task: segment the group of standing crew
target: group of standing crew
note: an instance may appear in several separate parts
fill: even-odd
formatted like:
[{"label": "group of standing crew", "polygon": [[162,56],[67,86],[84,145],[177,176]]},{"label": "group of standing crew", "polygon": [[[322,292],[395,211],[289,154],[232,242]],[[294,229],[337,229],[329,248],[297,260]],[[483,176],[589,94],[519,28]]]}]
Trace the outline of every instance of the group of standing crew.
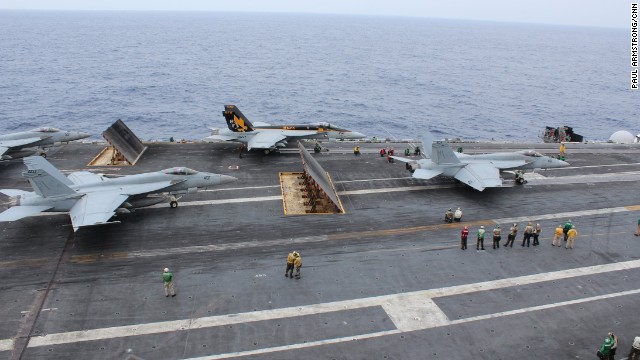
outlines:
[{"label": "group of standing crew", "polygon": [[[569,219],[564,225],[559,225],[555,230],[555,236],[552,243],[553,246],[562,246],[560,240],[563,236],[566,243],[565,249],[573,249],[574,244],[577,233],[575,227]],[[523,235],[521,247],[539,246],[539,239],[542,229],[539,223],[533,224],[529,221],[523,231]],[[500,248],[500,242],[502,238],[500,225],[496,224],[492,232],[492,249]],[[518,224],[514,223],[510,228],[506,243],[502,246],[512,248],[518,232]],[[476,250],[484,250],[484,242],[486,231],[484,226],[480,226],[476,233],[477,240],[476,245]],[[466,251],[469,232],[468,226],[465,226],[461,231],[461,249]],[[447,220],[447,215],[445,215],[445,220]],[[449,208],[448,214],[451,210]]]}]

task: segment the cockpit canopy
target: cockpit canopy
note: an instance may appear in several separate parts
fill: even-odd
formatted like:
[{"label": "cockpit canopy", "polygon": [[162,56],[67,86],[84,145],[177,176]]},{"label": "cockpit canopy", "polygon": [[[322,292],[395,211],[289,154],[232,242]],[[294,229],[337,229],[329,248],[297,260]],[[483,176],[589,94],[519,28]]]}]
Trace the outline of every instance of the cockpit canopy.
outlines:
[{"label": "cockpit canopy", "polygon": [[520,153],[526,156],[535,157],[542,157],[543,155],[533,150],[524,150],[520,151]]},{"label": "cockpit canopy", "polygon": [[42,128],[37,128],[29,131],[31,131],[32,132],[49,133],[53,133],[61,131],[60,130],[56,128],[50,127],[40,127]]},{"label": "cockpit canopy", "polygon": [[173,175],[193,175],[198,173],[197,171],[186,167],[172,167],[174,168],[169,168],[161,171],[164,172],[162,173]]}]

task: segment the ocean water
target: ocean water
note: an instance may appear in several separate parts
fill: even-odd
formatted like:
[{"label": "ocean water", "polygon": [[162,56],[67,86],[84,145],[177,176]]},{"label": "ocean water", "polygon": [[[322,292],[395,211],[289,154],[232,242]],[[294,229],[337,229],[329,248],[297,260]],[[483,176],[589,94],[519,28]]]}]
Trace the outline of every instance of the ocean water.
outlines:
[{"label": "ocean water", "polygon": [[208,126],[224,127],[223,104],[236,104],[251,120],[275,123],[326,122],[358,130],[372,137],[415,138],[426,129],[438,136],[485,140],[541,142],[538,136],[545,125],[569,125],[589,140],[605,140],[618,129],[640,132],[640,92],[629,90],[629,30],[390,17],[243,13],[37,12],[0,11],[0,132],[4,133],[44,126],[90,131],[96,138],[117,119],[122,119],[142,140],[180,138],[197,140],[209,135]]}]

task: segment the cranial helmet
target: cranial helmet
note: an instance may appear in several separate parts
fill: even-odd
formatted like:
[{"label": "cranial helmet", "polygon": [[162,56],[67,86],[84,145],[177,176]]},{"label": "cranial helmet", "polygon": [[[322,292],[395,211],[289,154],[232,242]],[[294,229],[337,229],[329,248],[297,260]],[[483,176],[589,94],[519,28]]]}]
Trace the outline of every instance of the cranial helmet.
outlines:
[{"label": "cranial helmet", "polygon": [[482,226],[479,228],[484,229],[484,226]]},{"label": "cranial helmet", "polygon": [[169,268],[164,268],[164,272],[169,272]]},{"label": "cranial helmet", "polygon": [[468,226],[464,226],[464,229],[467,230],[468,230]]},{"label": "cranial helmet", "polygon": [[500,225],[498,224],[497,223],[496,228],[500,228]]}]

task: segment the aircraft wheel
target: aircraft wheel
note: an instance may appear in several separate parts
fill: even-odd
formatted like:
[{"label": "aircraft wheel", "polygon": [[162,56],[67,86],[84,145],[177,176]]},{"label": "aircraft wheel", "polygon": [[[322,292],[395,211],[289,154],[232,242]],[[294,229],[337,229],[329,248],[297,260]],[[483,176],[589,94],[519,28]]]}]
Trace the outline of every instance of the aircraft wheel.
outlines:
[{"label": "aircraft wheel", "polygon": [[266,155],[270,154],[271,151],[269,149],[265,149],[264,152],[265,156]]},{"label": "aircraft wheel", "polygon": [[173,208],[177,208],[178,206],[178,202],[176,201],[171,201],[170,203],[170,207]]},{"label": "aircraft wheel", "polygon": [[40,155],[41,157],[46,158],[47,156],[45,152],[42,152]]}]

